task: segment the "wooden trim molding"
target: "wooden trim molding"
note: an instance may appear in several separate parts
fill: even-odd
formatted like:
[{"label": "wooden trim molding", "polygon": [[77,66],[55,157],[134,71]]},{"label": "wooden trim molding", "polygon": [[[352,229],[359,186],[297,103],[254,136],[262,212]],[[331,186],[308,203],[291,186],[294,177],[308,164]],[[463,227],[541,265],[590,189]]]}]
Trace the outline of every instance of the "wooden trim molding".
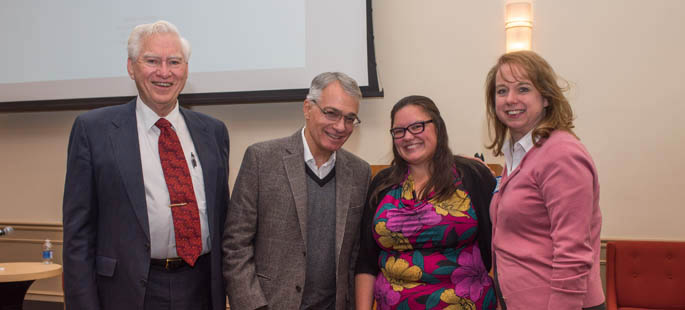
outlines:
[{"label": "wooden trim molding", "polygon": [[63,230],[62,223],[50,222],[45,223],[35,222],[0,222],[0,227],[4,228],[10,226],[14,229],[14,233],[0,238],[0,243],[20,243],[41,244],[45,242],[45,239],[50,239],[53,245],[63,245]]},{"label": "wooden trim molding", "polygon": [[4,227],[11,226],[16,230],[21,231],[19,230],[42,231],[63,231],[63,224],[60,222],[6,222],[0,221],[0,226]]},{"label": "wooden trim molding", "polygon": [[[1,240],[0,238],[0,243],[23,243],[38,244],[42,244],[46,241],[45,240],[44,238],[36,238],[32,239],[26,238],[2,238]],[[50,243],[54,245],[63,245],[63,240],[56,240],[50,239]]]}]

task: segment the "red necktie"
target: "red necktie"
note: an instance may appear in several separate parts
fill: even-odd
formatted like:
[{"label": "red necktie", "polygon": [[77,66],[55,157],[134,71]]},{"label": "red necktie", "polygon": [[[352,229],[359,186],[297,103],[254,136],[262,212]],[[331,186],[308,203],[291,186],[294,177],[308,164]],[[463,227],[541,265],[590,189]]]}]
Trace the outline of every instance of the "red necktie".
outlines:
[{"label": "red necktie", "polygon": [[173,220],[177,254],[192,267],[201,253],[202,249],[201,231],[198,207],[188,166],[179,140],[169,121],[161,117],[155,124],[161,131],[158,142],[159,152],[164,176],[170,196],[170,205]]}]

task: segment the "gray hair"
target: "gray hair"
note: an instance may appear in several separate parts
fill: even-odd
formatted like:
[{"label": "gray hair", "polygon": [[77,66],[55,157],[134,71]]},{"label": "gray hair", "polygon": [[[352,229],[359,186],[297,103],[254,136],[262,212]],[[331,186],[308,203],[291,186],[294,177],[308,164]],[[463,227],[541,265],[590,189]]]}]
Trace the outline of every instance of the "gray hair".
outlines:
[{"label": "gray hair", "polygon": [[345,92],[345,93],[361,101],[362,95],[360,88],[355,80],[344,73],[340,72],[325,72],[318,75],[312,80],[309,92],[305,98],[308,100],[318,101],[324,88],[334,82],[339,82]]},{"label": "gray hair", "polygon": [[168,33],[174,34],[179,37],[185,62],[188,62],[191,52],[190,43],[184,38],[180,34],[176,26],[164,20],[160,20],[150,24],[142,24],[135,27],[132,31],[129,37],[127,46],[128,58],[134,61],[138,59],[142,46],[142,41],[147,37],[155,34]]}]

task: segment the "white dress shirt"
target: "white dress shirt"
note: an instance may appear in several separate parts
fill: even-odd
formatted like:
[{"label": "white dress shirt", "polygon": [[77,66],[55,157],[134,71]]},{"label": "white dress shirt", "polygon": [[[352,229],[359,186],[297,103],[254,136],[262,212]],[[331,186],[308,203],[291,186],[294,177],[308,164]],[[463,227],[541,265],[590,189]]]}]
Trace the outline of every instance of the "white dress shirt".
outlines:
[{"label": "white dress shirt", "polygon": [[304,158],[305,162],[310,169],[321,179],[325,178],[332,170],[335,166],[336,158],[336,152],[333,152],[331,156],[329,157],[328,161],[324,163],[321,167],[317,167],[316,162],[310,150],[307,142],[305,136],[304,131],[304,127],[302,130],[302,137],[304,148]]},{"label": "white dress shirt", "polygon": [[511,139],[506,139],[503,145],[502,150],[504,154],[507,170],[507,175],[511,175],[512,171],[516,169],[521,162],[523,158],[526,154],[534,145],[532,138],[532,130],[531,130],[514,144],[512,148],[511,143]]},{"label": "white dress shirt", "polygon": [[[154,124],[161,118],[144,103],[138,96],[136,106],[136,116],[140,151],[150,233],[151,251],[151,257],[159,259],[179,257],[176,250],[174,226],[170,206],[170,198],[163,172],[158,149],[158,141],[160,134],[160,129]],[[199,211],[202,241],[202,254],[209,253],[211,245],[208,224],[204,183],[201,164],[185,121],[179,110],[178,102],[174,109],[165,117],[171,124],[179,139],[189,168]]]}]

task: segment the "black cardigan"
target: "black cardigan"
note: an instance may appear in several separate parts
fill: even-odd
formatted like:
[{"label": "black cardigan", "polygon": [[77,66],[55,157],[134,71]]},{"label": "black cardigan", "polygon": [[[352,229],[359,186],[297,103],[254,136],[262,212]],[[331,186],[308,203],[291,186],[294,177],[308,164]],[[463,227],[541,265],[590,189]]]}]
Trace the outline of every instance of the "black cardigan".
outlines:
[{"label": "black cardigan", "polygon": [[[490,170],[483,163],[455,155],[455,165],[462,179],[463,186],[470,195],[478,220],[478,228],[476,237],[484,264],[489,272],[491,266],[491,249],[492,227],[489,214],[489,207],[496,181]],[[373,179],[370,185],[361,225],[360,248],[355,273],[366,273],[375,276],[379,273],[378,259],[380,252],[380,248],[373,238],[372,229],[373,218],[377,210],[377,205],[370,205],[371,200],[378,202],[386,195],[390,187],[383,190],[372,200],[370,196],[383,182],[395,167],[389,167],[379,172]]]}]

